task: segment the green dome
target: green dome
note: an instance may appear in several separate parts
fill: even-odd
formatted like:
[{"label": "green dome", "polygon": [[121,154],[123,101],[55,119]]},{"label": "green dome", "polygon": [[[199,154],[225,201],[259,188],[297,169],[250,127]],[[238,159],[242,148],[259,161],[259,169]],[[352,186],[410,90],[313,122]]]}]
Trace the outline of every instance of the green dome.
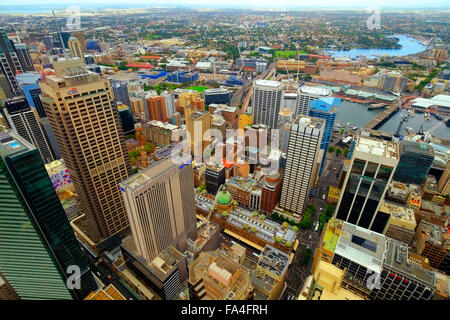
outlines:
[{"label": "green dome", "polygon": [[228,205],[232,201],[232,197],[230,193],[224,188],[220,191],[219,191],[216,197],[217,204],[218,203],[222,205]]}]

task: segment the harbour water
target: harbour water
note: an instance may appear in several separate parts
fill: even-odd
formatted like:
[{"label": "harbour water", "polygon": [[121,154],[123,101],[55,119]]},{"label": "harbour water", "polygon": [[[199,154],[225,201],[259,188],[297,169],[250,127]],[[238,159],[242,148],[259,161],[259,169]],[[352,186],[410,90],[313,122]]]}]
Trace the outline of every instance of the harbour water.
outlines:
[{"label": "harbour water", "polygon": [[399,49],[381,49],[373,48],[371,49],[357,48],[346,51],[340,50],[324,50],[325,53],[330,55],[334,57],[344,57],[355,58],[358,56],[363,55],[368,58],[374,59],[378,56],[401,56],[418,53],[425,50],[426,46],[417,40],[413,38],[403,35],[395,35],[395,37],[399,39],[399,43],[403,47]]},{"label": "harbour water", "polygon": [[[379,113],[383,111],[383,109],[372,110],[368,110],[368,105],[365,105],[344,100],[342,100],[337,113],[336,120],[343,125],[350,123],[351,127],[356,126],[360,129]],[[450,128],[446,126],[444,122],[438,120],[432,116],[430,117],[430,121],[425,121],[423,113],[416,112],[413,117],[409,117],[408,121],[404,123],[400,132],[403,135],[407,134],[406,128],[409,127],[415,132],[419,131],[422,124],[424,131],[430,131],[435,136],[450,139]],[[396,131],[404,111],[401,110],[394,115],[385,123],[377,130],[393,133]]]}]

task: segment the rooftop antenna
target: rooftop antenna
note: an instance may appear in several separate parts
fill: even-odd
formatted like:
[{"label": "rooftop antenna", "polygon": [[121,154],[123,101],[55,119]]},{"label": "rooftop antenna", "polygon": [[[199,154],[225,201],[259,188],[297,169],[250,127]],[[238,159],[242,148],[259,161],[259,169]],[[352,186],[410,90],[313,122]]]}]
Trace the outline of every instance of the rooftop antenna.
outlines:
[{"label": "rooftop antenna", "polygon": [[56,16],[53,9],[52,11],[53,17],[55,18],[55,22],[59,38],[63,51],[64,57],[66,57],[66,52],[64,44],[60,30],[58,23],[56,19]]}]

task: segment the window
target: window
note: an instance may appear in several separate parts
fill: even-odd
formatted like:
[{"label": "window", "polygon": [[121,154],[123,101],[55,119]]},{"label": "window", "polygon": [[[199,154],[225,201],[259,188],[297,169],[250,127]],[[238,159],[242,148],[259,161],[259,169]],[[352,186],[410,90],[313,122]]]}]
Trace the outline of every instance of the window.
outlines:
[{"label": "window", "polygon": [[352,237],[351,241],[356,244],[373,252],[377,252],[376,251],[377,246],[375,242],[371,241],[355,235],[352,235]]}]

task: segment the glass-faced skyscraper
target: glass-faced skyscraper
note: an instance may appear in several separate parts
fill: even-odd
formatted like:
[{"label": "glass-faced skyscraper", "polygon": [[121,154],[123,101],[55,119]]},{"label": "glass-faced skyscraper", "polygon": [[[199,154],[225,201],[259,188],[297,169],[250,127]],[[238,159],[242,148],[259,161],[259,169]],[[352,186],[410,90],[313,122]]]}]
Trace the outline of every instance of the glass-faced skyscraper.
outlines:
[{"label": "glass-faced skyscraper", "polygon": [[353,152],[353,157],[350,165],[350,169],[346,176],[342,192],[336,208],[337,218],[342,220],[382,234],[390,215],[378,211],[381,200],[383,198],[398,163],[399,153],[398,143],[364,136],[359,136]]},{"label": "glass-faced skyscraper", "polygon": [[[97,288],[95,282],[62,206],[54,189],[39,153],[35,147],[13,132],[0,133],[0,270],[3,275],[22,299],[81,299]],[[67,268],[72,265],[79,266],[81,274],[81,290],[69,290],[66,284],[68,277],[74,274]]]},{"label": "glass-faced skyscraper", "polygon": [[325,126],[320,148],[325,151],[320,165],[319,174],[321,174],[323,169],[329,144],[331,140],[332,135],[337,112],[341,99],[333,97],[326,97],[310,101],[309,116],[326,120],[325,121]]},{"label": "glass-faced skyscraper", "polygon": [[394,174],[394,180],[404,183],[422,185],[434,160],[434,151],[431,146],[423,142],[418,142],[403,140],[400,144],[400,159],[396,170]]}]

